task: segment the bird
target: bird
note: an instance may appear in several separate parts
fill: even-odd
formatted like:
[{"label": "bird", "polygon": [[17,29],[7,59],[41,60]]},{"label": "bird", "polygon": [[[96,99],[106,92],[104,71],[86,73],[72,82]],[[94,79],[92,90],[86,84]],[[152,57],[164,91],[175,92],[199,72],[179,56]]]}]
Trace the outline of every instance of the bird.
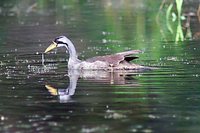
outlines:
[{"label": "bird", "polygon": [[131,50],[114,54],[102,56],[98,56],[87,59],[83,61],[79,59],[78,58],[77,53],[74,45],[70,39],[65,36],[59,36],[55,38],[55,39],[49,47],[47,47],[44,53],[46,53],[56,48],[60,47],[64,47],[69,54],[68,66],[68,70],[74,70],[72,69],[83,70],[126,70],[148,70],[153,68],[149,67],[148,67],[132,63],[130,62],[133,60],[138,58],[138,57],[134,55],[143,52],[140,50]]}]

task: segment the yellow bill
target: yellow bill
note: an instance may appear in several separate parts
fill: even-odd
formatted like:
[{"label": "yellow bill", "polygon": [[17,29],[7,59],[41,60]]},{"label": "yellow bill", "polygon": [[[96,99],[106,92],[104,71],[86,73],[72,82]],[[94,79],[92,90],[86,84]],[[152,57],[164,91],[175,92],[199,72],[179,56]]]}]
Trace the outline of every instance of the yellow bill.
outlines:
[{"label": "yellow bill", "polygon": [[50,94],[55,96],[58,95],[57,90],[57,89],[49,85],[45,85],[46,89],[50,92]]},{"label": "yellow bill", "polygon": [[56,48],[57,47],[57,43],[53,42],[45,51],[44,53],[46,53]]}]

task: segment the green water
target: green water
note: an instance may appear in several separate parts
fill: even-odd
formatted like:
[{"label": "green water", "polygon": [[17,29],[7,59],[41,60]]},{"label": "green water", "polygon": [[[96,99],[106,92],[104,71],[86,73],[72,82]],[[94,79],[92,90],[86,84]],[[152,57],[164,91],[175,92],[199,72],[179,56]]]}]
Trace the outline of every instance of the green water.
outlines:
[{"label": "green water", "polygon": [[[200,132],[200,115],[200,87],[199,83],[200,79],[200,51],[199,40],[189,39],[182,42],[175,42],[177,25],[176,21],[171,23],[174,32],[172,35],[167,28],[165,12],[166,8],[159,10],[162,1],[129,0],[127,1],[120,0],[112,1],[89,1],[69,0],[71,1],[42,0],[37,2],[26,0],[14,1],[0,1],[0,95],[0,132],[5,132],[9,133],[16,132],[21,133],[34,132],[79,132],[83,133],[104,132],[114,133],[129,132],[142,132],[146,133],[155,132]],[[159,69],[150,71],[134,72],[117,72],[113,73],[96,71],[76,72],[68,72],[67,67],[67,56],[64,49],[57,49],[45,55],[45,62],[42,66],[42,54],[52,41],[59,35],[64,35],[70,38],[73,42],[78,52],[80,60],[95,56],[111,54],[117,52],[134,49],[139,49],[145,51],[139,55],[139,59],[133,62],[141,65],[158,67]],[[192,17],[191,30],[193,35],[198,32],[198,24],[197,17]],[[184,7],[196,8],[197,2],[189,4],[185,0]],[[159,22],[155,21],[159,11],[159,17]]]}]

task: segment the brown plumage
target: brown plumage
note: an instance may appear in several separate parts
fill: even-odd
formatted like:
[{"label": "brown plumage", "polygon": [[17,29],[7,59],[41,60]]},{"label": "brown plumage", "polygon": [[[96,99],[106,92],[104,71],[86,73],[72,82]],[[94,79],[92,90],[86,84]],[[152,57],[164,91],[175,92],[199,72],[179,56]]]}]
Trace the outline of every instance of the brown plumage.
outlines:
[{"label": "brown plumage", "polygon": [[140,50],[130,50],[132,51],[127,51],[118,53],[111,55],[99,56],[87,59],[86,61],[92,63],[98,61],[100,61],[108,63],[110,67],[111,66],[115,67],[117,66],[121,63],[125,62],[123,61],[129,62],[133,60],[138,58],[137,56],[133,56],[133,54],[137,54],[141,52]]}]

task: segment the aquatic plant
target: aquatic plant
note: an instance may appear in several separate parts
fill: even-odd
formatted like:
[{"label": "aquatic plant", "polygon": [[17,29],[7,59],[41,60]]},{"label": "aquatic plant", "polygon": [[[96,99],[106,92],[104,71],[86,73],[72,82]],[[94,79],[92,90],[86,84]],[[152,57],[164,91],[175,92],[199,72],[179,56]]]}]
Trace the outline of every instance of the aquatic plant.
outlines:
[{"label": "aquatic plant", "polygon": [[[166,41],[172,38],[176,43],[178,42],[182,42],[187,38],[191,39],[192,37],[192,36],[191,32],[190,27],[186,27],[186,35],[184,35],[183,28],[183,26],[182,21],[187,19],[187,22],[187,23],[191,23],[189,22],[188,21],[191,20],[187,18],[186,19],[185,14],[182,13],[183,7],[183,0],[177,0],[171,1],[163,0],[160,6],[159,10],[157,14],[156,21],[160,28],[160,32],[162,36]],[[165,16],[166,19],[161,19],[161,16]]]},{"label": "aquatic plant", "polygon": [[175,4],[171,3],[170,4],[167,9],[166,14],[166,21],[167,27],[170,32],[171,33],[173,34],[174,33],[172,28],[171,26],[170,15],[172,15],[172,20],[173,22],[177,20],[176,33],[175,40],[176,42],[180,41],[184,41],[184,37],[181,23],[181,20],[185,18],[182,15],[181,17],[182,9],[183,0],[176,0],[176,2],[177,16],[176,13],[172,11],[173,5]]},{"label": "aquatic plant", "polygon": [[176,37],[175,41],[177,41],[175,42],[179,41],[180,38],[180,41],[183,41],[184,39],[182,28],[181,23],[181,18],[182,6],[183,0],[176,0],[176,6],[177,4],[176,8],[177,6],[178,16],[178,23]]}]

